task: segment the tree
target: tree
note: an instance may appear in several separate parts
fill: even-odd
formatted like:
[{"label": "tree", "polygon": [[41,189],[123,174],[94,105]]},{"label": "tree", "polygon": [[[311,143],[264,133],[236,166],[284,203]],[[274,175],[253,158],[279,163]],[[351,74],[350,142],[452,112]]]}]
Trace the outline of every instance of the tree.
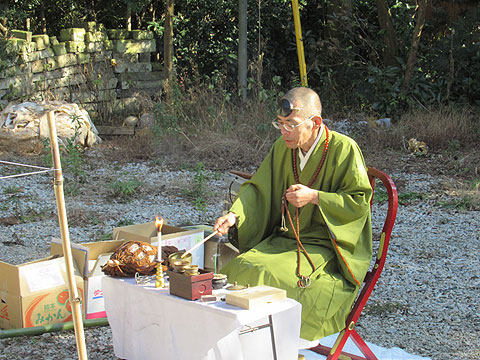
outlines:
[{"label": "tree", "polygon": [[401,91],[404,96],[408,89],[409,83],[412,76],[416,61],[418,48],[421,37],[422,31],[425,23],[426,7],[427,9],[428,0],[417,0],[417,19],[410,48],[404,76],[403,81],[401,87]]},{"label": "tree", "polygon": [[386,2],[386,0],[376,0],[377,8],[378,19],[382,32],[383,37],[385,40],[385,61],[386,65],[395,65],[396,63],[395,58],[397,54],[397,42],[390,11]]},{"label": "tree", "polygon": [[174,0],[166,0],[165,20],[164,39],[164,90],[168,102],[171,102],[171,85],[174,77],[173,72],[173,27],[174,5]]}]

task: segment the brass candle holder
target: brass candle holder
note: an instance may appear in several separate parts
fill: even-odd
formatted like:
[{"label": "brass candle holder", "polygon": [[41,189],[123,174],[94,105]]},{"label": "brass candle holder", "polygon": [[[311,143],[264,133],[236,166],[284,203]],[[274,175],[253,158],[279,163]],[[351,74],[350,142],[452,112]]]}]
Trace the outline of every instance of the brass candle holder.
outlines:
[{"label": "brass candle holder", "polygon": [[155,286],[155,288],[164,288],[165,286],[165,281],[163,272],[162,263],[164,261],[160,261],[156,266]]}]

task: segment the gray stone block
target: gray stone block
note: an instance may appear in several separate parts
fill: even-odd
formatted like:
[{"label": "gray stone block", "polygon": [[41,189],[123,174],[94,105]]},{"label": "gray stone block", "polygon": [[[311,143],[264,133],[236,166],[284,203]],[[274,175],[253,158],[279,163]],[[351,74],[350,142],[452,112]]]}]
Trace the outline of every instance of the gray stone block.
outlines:
[{"label": "gray stone block", "polygon": [[56,36],[50,36],[50,43],[51,45],[55,45],[59,44],[59,42]]},{"label": "gray stone block", "polygon": [[127,72],[132,73],[145,72],[149,72],[152,70],[151,63],[120,63],[114,70],[115,73],[122,73]]},{"label": "gray stone block", "polygon": [[25,41],[27,40],[12,38],[14,39],[9,39],[7,43],[7,48],[11,51],[16,53],[17,54],[21,55],[26,52],[32,52],[37,50],[37,45],[35,44],[37,43]]},{"label": "gray stone block", "polygon": [[65,41],[66,49],[68,53],[82,53],[86,51],[87,50],[87,46],[85,42],[81,41]]},{"label": "gray stone block", "polygon": [[152,31],[142,30],[133,30],[131,31],[132,39],[137,40],[150,40],[154,38],[154,34]]},{"label": "gray stone block", "polygon": [[113,51],[121,53],[140,53],[155,52],[156,48],[155,40],[141,40],[137,41],[133,40],[113,40]]},{"label": "gray stone block", "polygon": [[55,55],[63,55],[67,53],[67,51],[66,46],[64,41],[63,43],[59,43],[54,45],[52,45],[53,50]]},{"label": "gray stone block", "polygon": [[113,51],[112,56],[117,62],[131,63],[135,63],[139,62],[139,54],[133,53],[135,54],[128,54],[122,53],[114,52]]},{"label": "gray stone block", "polygon": [[139,63],[140,62],[151,62],[151,53],[149,52],[147,53],[142,53],[138,54]]},{"label": "gray stone block", "polygon": [[33,35],[32,38],[32,42],[35,42],[37,45],[37,50],[43,50],[49,47],[50,47],[50,39],[48,35]]},{"label": "gray stone block", "polygon": [[84,28],[87,32],[95,32],[99,31],[104,32],[106,31],[105,25],[101,23],[97,23],[93,21],[90,21],[86,22],[82,22],[78,24],[78,27]]},{"label": "gray stone block", "polygon": [[70,28],[68,29],[62,29],[60,32],[60,41],[70,41],[83,42],[85,39],[86,30],[83,28]]},{"label": "gray stone block", "polygon": [[90,32],[90,31],[86,33],[86,42],[101,42],[109,39],[108,38],[107,33],[98,31],[92,32]]},{"label": "gray stone block", "polygon": [[110,62],[112,58],[112,51],[108,51],[102,50],[103,51],[92,53],[91,56],[91,60],[94,62],[106,62],[110,63]]},{"label": "gray stone block", "polygon": [[85,64],[89,62],[90,60],[90,54],[79,53],[77,56],[78,56],[78,64]]},{"label": "gray stone block", "polygon": [[26,40],[27,42],[31,42],[32,40],[32,32],[28,31],[18,30],[11,30],[11,34],[14,38]]},{"label": "gray stone block", "polygon": [[159,88],[163,88],[163,80],[130,80],[128,81],[120,81],[121,86],[120,84],[121,89],[128,89],[132,88],[139,89],[148,89]]},{"label": "gray stone block", "polygon": [[153,72],[150,71],[146,72],[131,72],[119,73],[117,78],[121,81],[143,81],[148,79],[149,80],[163,80],[163,74],[160,72]]},{"label": "gray stone block", "polygon": [[107,32],[108,36],[110,40],[124,39],[128,39],[132,37],[131,36],[130,31],[129,31],[125,29],[108,29]]}]

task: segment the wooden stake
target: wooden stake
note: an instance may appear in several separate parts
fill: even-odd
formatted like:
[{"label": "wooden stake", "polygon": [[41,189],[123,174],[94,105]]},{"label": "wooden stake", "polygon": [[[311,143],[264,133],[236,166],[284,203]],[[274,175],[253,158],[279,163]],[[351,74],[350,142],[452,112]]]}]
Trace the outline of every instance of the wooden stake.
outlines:
[{"label": "wooden stake", "polygon": [[81,299],[78,294],[74,276],[73,257],[72,257],[69,234],[68,224],[63,191],[63,179],[58,142],[56,131],[54,111],[49,111],[47,115],[50,139],[50,143],[54,169],[54,187],[63,250],[65,260],[70,300],[72,307],[73,322],[75,331],[76,342],[79,359],[83,360],[87,360],[87,355],[82,317],[81,308]]}]

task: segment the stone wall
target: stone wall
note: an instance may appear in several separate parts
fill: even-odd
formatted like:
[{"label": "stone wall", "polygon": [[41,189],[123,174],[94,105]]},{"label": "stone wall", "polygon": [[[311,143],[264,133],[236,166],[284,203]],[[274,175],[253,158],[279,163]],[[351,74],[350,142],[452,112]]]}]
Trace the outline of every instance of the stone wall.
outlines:
[{"label": "stone wall", "polygon": [[107,29],[101,24],[88,22],[78,27],[61,30],[59,36],[34,35],[30,32],[15,30],[11,32],[13,38],[9,40],[8,47],[18,55],[17,60],[0,73],[0,108],[11,102],[61,100],[79,104],[88,111],[92,119],[104,124],[113,122],[115,118],[131,115],[140,116],[142,111],[141,106],[145,97],[160,94],[162,87],[162,72],[159,63],[150,61],[156,50],[155,40],[152,32],[143,30]]}]

